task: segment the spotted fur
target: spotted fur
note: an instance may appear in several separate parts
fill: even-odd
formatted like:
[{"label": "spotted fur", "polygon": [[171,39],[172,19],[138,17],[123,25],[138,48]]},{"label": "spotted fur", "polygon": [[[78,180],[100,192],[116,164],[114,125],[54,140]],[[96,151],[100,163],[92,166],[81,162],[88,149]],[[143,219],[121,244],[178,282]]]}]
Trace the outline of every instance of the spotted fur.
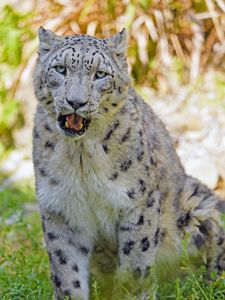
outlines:
[{"label": "spotted fur", "polygon": [[[219,208],[223,207],[221,200],[197,180],[186,175],[174,149],[172,141],[162,123],[152,110],[137,94],[131,86],[127,71],[126,54],[126,31],[124,30],[110,38],[100,39],[86,35],[60,36],[40,28],[39,33],[40,44],[38,60],[34,76],[34,90],[38,100],[33,139],[33,152],[36,181],[36,189],[43,221],[43,228],[50,261],[56,300],[67,296],[71,299],[89,300],[89,288],[88,277],[90,268],[96,274],[104,278],[125,272],[144,281],[153,264],[157,269],[178,260],[182,252],[182,240],[186,240],[189,255],[208,267],[209,271],[216,270],[218,273],[225,269],[225,243],[224,232],[221,226]],[[91,119],[90,125],[83,135],[72,137],[65,135],[58,123],[58,116],[70,114],[75,111],[82,117]],[[138,299],[148,299],[146,290],[141,296],[139,290]]]}]

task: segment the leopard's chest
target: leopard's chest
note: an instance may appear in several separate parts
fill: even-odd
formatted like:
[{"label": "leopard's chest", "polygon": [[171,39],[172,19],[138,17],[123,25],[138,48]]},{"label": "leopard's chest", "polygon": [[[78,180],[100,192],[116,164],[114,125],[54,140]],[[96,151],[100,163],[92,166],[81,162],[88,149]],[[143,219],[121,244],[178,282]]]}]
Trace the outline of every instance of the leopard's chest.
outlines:
[{"label": "leopard's chest", "polygon": [[123,180],[119,181],[114,181],[110,179],[111,169],[111,163],[104,153],[101,146],[97,144],[93,145],[90,144],[85,147],[80,147],[74,150],[61,148],[60,146],[56,147],[54,156],[50,161],[46,162],[49,166],[50,173],[59,183],[53,186],[46,181],[42,183],[42,188],[39,197],[41,204],[47,208],[55,211],[61,213],[72,227],[77,227],[89,234],[95,236],[100,232],[109,236],[115,236],[116,224],[119,217],[119,210],[130,207],[126,184]]}]

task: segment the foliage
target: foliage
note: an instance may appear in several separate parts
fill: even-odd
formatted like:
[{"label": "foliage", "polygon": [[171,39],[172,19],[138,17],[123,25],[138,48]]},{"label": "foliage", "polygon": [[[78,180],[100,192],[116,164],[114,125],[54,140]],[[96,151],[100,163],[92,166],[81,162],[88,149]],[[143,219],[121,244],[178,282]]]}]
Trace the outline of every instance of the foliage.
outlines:
[{"label": "foliage", "polygon": [[[34,194],[33,189],[26,187],[17,187],[10,189],[6,189],[0,192],[0,224],[1,228],[0,245],[0,300],[16,300],[20,299],[35,300],[39,299],[46,300],[51,300],[53,295],[49,271],[49,264],[46,250],[43,244],[43,238],[39,213],[35,211],[27,211],[26,205],[34,205]],[[214,275],[214,280],[210,282],[205,279],[205,269],[201,268],[194,274],[189,267],[188,259],[184,258],[185,262],[185,271],[188,273],[186,277],[176,279],[173,281],[159,285],[159,300],[171,299],[172,300],[224,300],[225,288],[225,274],[217,278]],[[92,278],[91,285],[92,300],[103,300],[101,289],[101,283]],[[128,296],[124,288],[124,298],[116,295],[110,300],[123,300]],[[129,294],[128,299],[131,300]],[[112,288],[109,285],[108,289]]]},{"label": "foliage", "polygon": [[120,1],[114,0],[106,1],[88,0],[84,1],[72,0],[65,1],[57,0],[52,1],[45,1],[42,6],[36,1],[36,11],[40,12],[41,16],[36,23],[36,25],[43,25],[61,34],[86,33],[103,37],[107,36],[125,27],[128,29],[130,39],[128,53],[132,74],[136,82],[140,84],[146,84],[160,89],[160,79],[164,78],[164,80],[169,81],[170,68],[175,64],[182,65],[182,71],[188,71],[181,75],[184,83],[194,79],[210,65],[217,67],[224,67],[223,60],[224,54],[223,43],[225,31],[223,24],[225,20],[225,6],[221,5],[221,1],[202,0],[184,1],[169,0],[165,1],[151,0],[134,0]]},{"label": "foliage", "polygon": [[0,145],[0,157],[4,149],[3,145],[6,147],[13,147],[13,130],[23,125],[23,118],[20,103],[15,98],[15,92],[13,78],[17,67],[21,64],[24,45],[30,39],[34,38],[34,34],[28,25],[28,18],[30,18],[31,14],[21,14],[17,12],[11,7],[6,5],[0,14],[0,67],[1,65],[0,74],[0,134],[1,138]]}]

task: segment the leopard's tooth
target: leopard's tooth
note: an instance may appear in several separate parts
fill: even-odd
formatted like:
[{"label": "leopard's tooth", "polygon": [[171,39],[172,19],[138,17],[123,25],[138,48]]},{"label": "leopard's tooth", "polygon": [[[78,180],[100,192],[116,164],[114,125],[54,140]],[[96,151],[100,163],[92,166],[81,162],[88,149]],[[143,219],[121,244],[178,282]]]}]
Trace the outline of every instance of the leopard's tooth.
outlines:
[{"label": "leopard's tooth", "polygon": [[79,130],[83,128],[83,123],[81,122],[78,127],[78,131]]},{"label": "leopard's tooth", "polygon": [[69,124],[67,120],[65,123],[65,127],[68,128],[69,128]]}]

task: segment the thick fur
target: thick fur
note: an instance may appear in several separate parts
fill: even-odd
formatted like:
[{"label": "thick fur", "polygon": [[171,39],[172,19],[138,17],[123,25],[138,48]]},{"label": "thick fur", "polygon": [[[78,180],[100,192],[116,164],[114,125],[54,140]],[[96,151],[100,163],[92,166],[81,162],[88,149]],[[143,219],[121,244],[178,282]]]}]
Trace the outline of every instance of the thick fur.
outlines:
[{"label": "thick fur", "polygon": [[[121,274],[125,271],[132,276],[138,276],[142,282],[152,266],[156,267],[176,265],[182,252],[182,240],[187,240],[187,251],[193,260],[208,267],[209,271],[214,270],[221,272],[225,267],[225,251],[224,232],[221,226],[219,208],[221,204],[218,197],[197,180],[186,175],[174,149],[172,141],[163,124],[148,105],[139,97],[131,86],[126,63],[126,30],[108,39],[100,39],[84,35],[62,37],[41,28],[39,32],[40,44],[39,55],[34,77],[34,89],[38,101],[33,138],[33,157],[36,179],[36,189],[43,221],[43,229],[50,260],[56,299],[63,299],[66,295],[71,299],[89,300],[89,284],[88,280],[90,269],[104,278],[113,277],[113,273]],[[67,137],[57,123],[57,115],[74,113],[73,109],[67,100],[86,104],[75,111],[85,118],[91,118],[90,128],[80,137]],[[66,75],[56,71],[56,66],[66,67]],[[96,79],[95,75],[97,71],[105,72],[106,76]],[[148,299],[144,291],[139,292],[140,299]]]}]

